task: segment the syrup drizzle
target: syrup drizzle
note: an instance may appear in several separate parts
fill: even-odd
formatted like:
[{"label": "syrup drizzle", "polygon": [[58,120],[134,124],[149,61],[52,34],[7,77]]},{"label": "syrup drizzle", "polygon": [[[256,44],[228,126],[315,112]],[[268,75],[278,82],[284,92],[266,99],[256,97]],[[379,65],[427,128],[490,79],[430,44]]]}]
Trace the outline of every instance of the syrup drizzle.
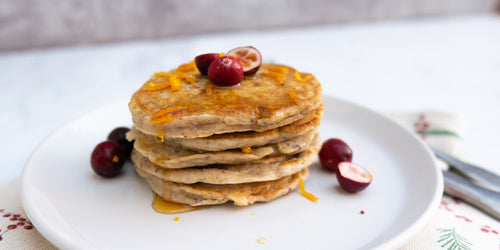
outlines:
[{"label": "syrup drizzle", "polygon": [[193,207],[188,205],[182,204],[177,203],[165,200],[161,197],[156,194],[154,194],[154,196],[152,204],[153,209],[159,213],[170,214],[175,214],[187,212],[199,209],[198,207]]},{"label": "syrup drizzle", "polygon": [[165,138],[164,137],[163,133],[159,131],[157,131],[155,135],[155,141],[158,143],[163,143]]}]

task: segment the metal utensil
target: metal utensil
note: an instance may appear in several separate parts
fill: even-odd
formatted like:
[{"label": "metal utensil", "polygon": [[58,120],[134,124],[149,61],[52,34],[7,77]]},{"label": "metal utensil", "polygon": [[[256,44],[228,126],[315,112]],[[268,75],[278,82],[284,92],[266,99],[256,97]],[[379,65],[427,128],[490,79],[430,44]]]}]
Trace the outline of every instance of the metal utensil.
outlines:
[{"label": "metal utensil", "polygon": [[443,171],[444,183],[445,187],[444,190],[448,195],[453,196],[466,202],[476,207],[500,221],[500,192],[493,191],[482,187],[469,181],[457,174],[452,171]]},{"label": "metal utensil", "polygon": [[442,171],[444,180],[444,193],[462,200],[474,206],[495,218],[495,219],[500,220],[500,176],[494,173],[482,168],[469,163],[464,162],[435,148],[430,147],[436,156],[450,165],[450,171]]},{"label": "metal utensil", "polygon": [[474,181],[477,184],[484,187],[495,191],[500,192],[500,176],[496,174],[478,166],[468,163],[462,161],[435,148],[430,147],[436,156],[436,157],[441,159],[450,165],[450,167]]}]

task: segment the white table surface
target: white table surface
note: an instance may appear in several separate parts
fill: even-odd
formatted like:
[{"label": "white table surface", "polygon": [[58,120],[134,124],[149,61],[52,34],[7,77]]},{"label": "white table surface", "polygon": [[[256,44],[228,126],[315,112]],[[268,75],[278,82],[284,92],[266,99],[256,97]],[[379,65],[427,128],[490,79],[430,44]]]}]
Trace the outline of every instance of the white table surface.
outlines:
[{"label": "white table surface", "polygon": [[357,103],[381,112],[403,111],[439,110],[460,113],[468,117],[468,128],[463,141],[462,150],[469,158],[482,165],[499,173],[500,137],[500,16],[482,14],[469,16],[407,20],[338,25],[304,29],[291,29],[275,31],[235,33],[127,43],[6,53],[0,54],[0,100],[2,100],[0,122],[3,139],[0,145],[0,182],[20,176],[23,167],[33,149],[53,131],[67,122],[103,105],[126,99],[155,71],[168,70],[193,59],[197,54],[211,52],[223,52],[234,47],[252,44],[262,52],[264,60],[287,64],[303,71],[314,73],[323,85],[324,93]]}]

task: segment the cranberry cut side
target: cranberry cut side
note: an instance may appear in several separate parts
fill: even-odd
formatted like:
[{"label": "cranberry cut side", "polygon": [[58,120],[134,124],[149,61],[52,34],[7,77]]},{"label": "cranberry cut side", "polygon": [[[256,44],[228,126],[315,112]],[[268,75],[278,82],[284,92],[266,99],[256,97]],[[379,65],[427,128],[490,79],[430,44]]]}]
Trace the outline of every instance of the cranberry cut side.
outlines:
[{"label": "cranberry cut side", "polygon": [[240,47],[233,49],[228,52],[228,56],[234,57],[235,58],[241,63],[243,67],[244,75],[252,75],[256,73],[260,67],[262,63],[262,57],[259,51],[255,48],[251,46],[247,46],[243,47]]},{"label": "cranberry cut side", "polygon": [[342,188],[343,189],[348,192],[358,192],[366,188],[372,181],[372,175],[365,169],[353,163],[349,162],[341,162],[338,166],[337,180]]}]

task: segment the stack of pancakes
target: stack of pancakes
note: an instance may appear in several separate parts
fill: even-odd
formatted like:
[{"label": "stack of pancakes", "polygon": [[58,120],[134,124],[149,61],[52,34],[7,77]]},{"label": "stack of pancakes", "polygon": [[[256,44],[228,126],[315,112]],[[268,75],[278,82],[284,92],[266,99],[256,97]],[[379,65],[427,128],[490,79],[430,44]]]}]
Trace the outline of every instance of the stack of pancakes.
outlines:
[{"label": "stack of pancakes", "polygon": [[132,96],[129,106],[132,115],[134,126],[127,136],[129,140],[135,140],[132,157],[137,173],[146,180],[153,191],[166,200],[193,206],[220,204],[231,201],[238,206],[243,206],[258,202],[270,201],[286,194],[295,189],[300,181],[309,177],[308,167],[317,159],[317,154],[321,146],[317,131],[323,112],[320,83],[311,74],[299,72],[289,67],[264,63],[254,76],[246,76],[238,86],[220,88],[214,86],[206,76],[200,74],[193,61],[169,72],[157,72]]}]

